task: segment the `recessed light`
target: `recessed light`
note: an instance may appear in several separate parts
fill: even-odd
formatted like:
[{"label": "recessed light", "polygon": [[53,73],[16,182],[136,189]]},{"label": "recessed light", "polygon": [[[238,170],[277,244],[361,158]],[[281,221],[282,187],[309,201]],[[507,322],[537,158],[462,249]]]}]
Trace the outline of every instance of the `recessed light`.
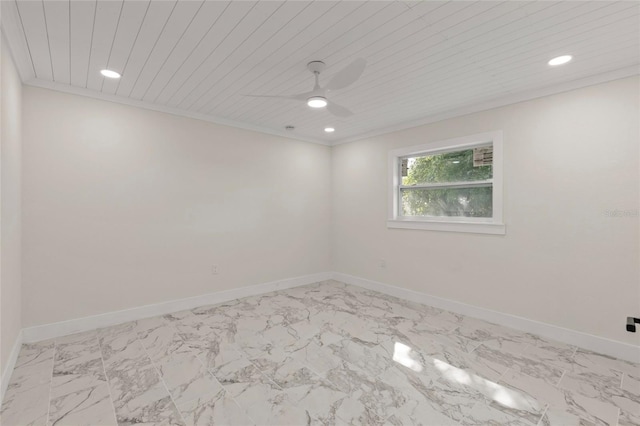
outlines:
[{"label": "recessed light", "polygon": [[326,127],[324,130],[325,132],[330,133],[334,132],[335,130],[335,128],[331,127]]},{"label": "recessed light", "polygon": [[309,106],[313,108],[322,108],[327,106],[327,99],[321,96],[315,96],[313,97],[308,98],[307,102],[308,106]]},{"label": "recessed light", "polygon": [[104,69],[100,71],[101,73],[104,77],[116,79],[121,77],[121,74],[115,71],[110,70],[106,69]]},{"label": "recessed light", "polygon": [[552,66],[556,66],[565,64],[571,61],[573,56],[569,55],[562,55],[549,60],[548,64]]}]

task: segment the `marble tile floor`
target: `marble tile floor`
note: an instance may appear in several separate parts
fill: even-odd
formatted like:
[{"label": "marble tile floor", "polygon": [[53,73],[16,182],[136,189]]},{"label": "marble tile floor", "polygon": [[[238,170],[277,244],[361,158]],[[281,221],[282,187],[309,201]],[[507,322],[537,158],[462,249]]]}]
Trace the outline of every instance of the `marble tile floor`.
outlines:
[{"label": "marble tile floor", "polygon": [[310,425],[640,425],[640,365],[620,360],[508,328],[333,281],[329,281],[138,321],[23,346],[1,409],[1,425]]}]

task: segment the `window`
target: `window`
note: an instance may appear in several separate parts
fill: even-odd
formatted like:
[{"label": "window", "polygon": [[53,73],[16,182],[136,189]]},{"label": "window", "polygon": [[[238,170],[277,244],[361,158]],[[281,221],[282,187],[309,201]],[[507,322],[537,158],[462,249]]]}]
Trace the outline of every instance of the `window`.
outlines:
[{"label": "window", "polygon": [[505,234],[505,227],[502,221],[502,131],[442,141],[391,151],[389,155],[390,193],[388,227],[463,232]]}]

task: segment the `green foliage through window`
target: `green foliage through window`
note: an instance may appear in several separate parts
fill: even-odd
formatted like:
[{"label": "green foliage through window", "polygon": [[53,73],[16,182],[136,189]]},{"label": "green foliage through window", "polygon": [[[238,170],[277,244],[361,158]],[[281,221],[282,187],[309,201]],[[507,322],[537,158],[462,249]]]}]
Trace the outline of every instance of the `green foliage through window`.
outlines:
[{"label": "green foliage through window", "polygon": [[[473,157],[473,148],[464,150],[432,155],[420,156],[408,158],[408,169],[407,176],[402,177],[402,185],[406,187],[417,185],[426,186],[417,188],[401,188],[401,200],[402,216],[439,216],[492,217],[492,187],[490,182],[479,186],[473,184],[473,182],[492,180],[493,174],[492,165],[474,166]],[[430,187],[430,184],[445,184],[448,183],[460,183],[453,187]],[[465,186],[463,182],[470,182],[470,186]]]}]

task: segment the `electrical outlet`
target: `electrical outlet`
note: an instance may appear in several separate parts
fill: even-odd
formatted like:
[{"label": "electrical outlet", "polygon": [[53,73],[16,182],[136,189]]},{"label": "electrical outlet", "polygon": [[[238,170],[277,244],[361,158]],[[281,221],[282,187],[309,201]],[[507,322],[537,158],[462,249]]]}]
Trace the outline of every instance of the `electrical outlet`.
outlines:
[{"label": "electrical outlet", "polygon": [[381,259],[379,263],[380,268],[385,269],[386,269],[386,261],[385,259]]},{"label": "electrical outlet", "polygon": [[218,265],[212,265],[211,271],[213,275],[218,275],[219,272]]}]

